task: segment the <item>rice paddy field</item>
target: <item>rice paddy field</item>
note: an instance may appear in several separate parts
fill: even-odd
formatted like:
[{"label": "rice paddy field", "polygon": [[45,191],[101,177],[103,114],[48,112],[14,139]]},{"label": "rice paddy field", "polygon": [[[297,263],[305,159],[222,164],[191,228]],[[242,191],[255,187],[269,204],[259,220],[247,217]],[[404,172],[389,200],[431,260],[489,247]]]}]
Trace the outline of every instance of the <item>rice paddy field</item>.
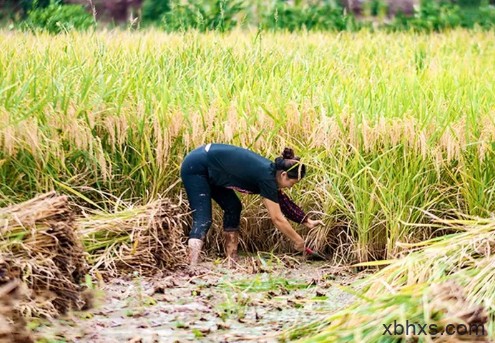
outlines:
[{"label": "rice paddy field", "polygon": [[[275,33],[239,30],[228,33],[167,33],[152,31],[105,31],[56,35],[0,31],[0,277],[0,314],[0,339],[30,336],[45,341],[176,341],[432,342],[493,341],[495,277],[493,273],[495,189],[495,43],[493,32],[456,30],[432,34],[368,32],[348,33]],[[186,236],[190,219],[178,169],[186,153],[208,142],[236,143],[274,160],[286,146],[292,146],[308,167],[308,176],[290,191],[291,198],[326,224],[311,230],[296,227],[308,244],[329,257],[328,261],[315,263],[295,254],[290,242],[275,230],[258,196],[241,196],[244,206],[241,232],[243,257],[237,271],[222,268],[221,212],[215,207],[215,219],[206,241],[207,260],[198,274],[184,270]],[[446,328],[447,324],[486,326],[486,336],[458,335],[384,334],[386,326],[407,321]],[[87,293],[96,294],[96,301],[89,301]]]}]

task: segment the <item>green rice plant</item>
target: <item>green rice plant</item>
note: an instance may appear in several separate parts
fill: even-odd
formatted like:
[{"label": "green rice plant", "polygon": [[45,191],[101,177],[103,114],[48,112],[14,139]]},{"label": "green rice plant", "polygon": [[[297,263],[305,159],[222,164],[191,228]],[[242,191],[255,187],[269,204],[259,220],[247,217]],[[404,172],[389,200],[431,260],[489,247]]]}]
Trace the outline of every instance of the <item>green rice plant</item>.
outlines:
[{"label": "green rice plant", "polygon": [[[401,252],[400,243],[415,242],[438,234],[426,212],[451,219],[456,209],[471,215],[487,215],[493,212],[493,156],[495,136],[492,83],[495,78],[491,57],[495,52],[490,33],[456,30],[440,35],[372,32],[346,33],[284,33],[231,31],[223,34],[190,32],[167,34],[151,30],[144,32],[101,32],[58,35],[0,32],[0,204],[7,205],[53,189],[76,196],[79,202],[110,212],[113,206],[107,195],[130,202],[146,203],[161,196],[182,198],[183,191],[179,174],[180,163],[189,150],[208,142],[225,142],[249,148],[273,160],[285,146],[292,146],[308,166],[308,176],[288,193],[306,210],[323,219],[326,225],[310,231],[303,227],[295,227],[316,248],[334,254],[335,261],[364,261],[395,256]],[[290,245],[272,226],[257,197],[246,197],[242,223],[245,247],[253,250],[290,249]]]}]

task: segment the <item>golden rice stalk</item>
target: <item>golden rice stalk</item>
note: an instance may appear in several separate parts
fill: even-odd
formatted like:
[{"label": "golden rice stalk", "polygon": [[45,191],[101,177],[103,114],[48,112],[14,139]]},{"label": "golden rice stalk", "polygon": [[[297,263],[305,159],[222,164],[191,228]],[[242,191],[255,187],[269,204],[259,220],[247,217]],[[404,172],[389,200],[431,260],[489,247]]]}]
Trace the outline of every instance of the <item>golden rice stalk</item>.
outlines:
[{"label": "golden rice stalk", "polygon": [[320,332],[302,341],[307,342],[444,342],[489,342],[488,316],[483,306],[474,304],[467,300],[465,290],[454,282],[448,281],[440,284],[420,284],[407,287],[396,293],[386,293],[373,299],[369,298],[353,305],[332,315],[321,323],[316,323],[290,331],[282,338],[291,339],[306,336],[308,332]]},{"label": "golden rice stalk", "polygon": [[495,219],[468,218],[455,220],[438,220],[443,228],[457,231],[457,233],[439,237],[426,241],[414,244],[402,244],[412,250],[404,258],[396,260],[390,265],[366,280],[364,284],[367,297],[372,297],[388,288],[395,289],[415,284],[438,282],[446,278],[453,279],[464,288],[467,293],[468,299],[477,303],[485,302],[487,308],[491,313],[495,313],[495,303],[490,295],[495,291],[495,272],[492,267],[495,262]]},{"label": "golden rice stalk", "polygon": [[[494,338],[495,303],[493,296],[495,289],[495,219],[468,218],[453,220],[438,220],[440,228],[454,230],[456,233],[413,244],[404,245],[414,250],[363,281],[363,287],[358,290],[361,299],[353,305],[326,318],[324,323],[314,323],[289,332],[290,337],[307,337],[310,342],[327,341],[335,342],[360,341],[374,342],[384,338],[382,326],[399,320],[403,322],[407,319],[421,323],[435,324],[439,327],[445,327],[448,323],[461,324],[468,326],[483,324],[487,334]],[[486,341],[488,337],[469,337],[468,334],[458,336],[448,336],[449,342],[458,342],[464,339],[471,341]],[[438,342],[446,342],[445,337],[441,337],[434,340]],[[369,265],[388,262],[370,262]],[[311,337],[316,331],[321,333]]]},{"label": "golden rice stalk", "polygon": [[132,207],[113,213],[85,210],[86,215],[76,221],[80,227],[79,233],[87,251],[90,255],[89,260],[92,272],[98,270],[109,276],[136,271],[143,275],[152,275],[161,270],[171,270],[186,264],[185,232],[189,218],[188,209],[182,204],[175,204],[169,199],[163,198],[142,206]]},{"label": "golden rice stalk", "polygon": [[[74,217],[66,196],[59,196],[54,192],[50,192],[23,203],[0,209],[0,252],[4,261],[0,266],[0,272],[18,278],[27,284],[32,293],[29,298],[29,302],[21,302],[20,308],[24,315],[39,315],[52,316],[66,312],[69,308],[79,309],[84,306],[79,283],[87,270],[84,251],[82,245],[79,241],[74,229]],[[37,301],[38,296],[49,297],[42,303]]]}]

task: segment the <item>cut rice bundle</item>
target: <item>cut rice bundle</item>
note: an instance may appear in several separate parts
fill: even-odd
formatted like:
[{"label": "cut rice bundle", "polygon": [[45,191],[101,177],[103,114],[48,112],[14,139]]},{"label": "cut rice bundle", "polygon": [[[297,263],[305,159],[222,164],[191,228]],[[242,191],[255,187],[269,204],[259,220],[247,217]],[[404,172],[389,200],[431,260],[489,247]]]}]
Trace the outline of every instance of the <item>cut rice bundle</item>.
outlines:
[{"label": "cut rice bundle", "polygon": [[92,271],[99,271],[108,276],[115,276],[137,271],[141,275],[152,275],[159,271],[169,271],[186,264],[185,232],[190,218],[187,208],[184,204],[175,204],[169,199],[159,199],[143,206],[132,207],[113,213],[86,211],[86,216],[78,220],[81,237],[88,253]]},{"label": "cut rice bundle", "polygon": [[26,327],[26,323],[24,319],[20,314],[17,307],[17,304],[22,296],[22,286],[18,279],[11,280],[4,276],[0,278],[0,342],[7,343],[30,343],[34,341]]},{"label": "cut rice bundle", "polygon": [[50,192],[23,203],[0,209],[0,251],[3,261],[0,267],[2,274],[7,275],[11,278],[17,278],[26,283],[31,292],[27,299],[20,302],[20,309],[24,316],[55,316],[70,309],[81,309],[84,305],[79,284],[87,270],[84,251],[75,232],[73,212],[66,196],[59,196],[54,192]]},{"label": "cut rice bundle", "polygon": [[[413,250],[403,257],[394,261],[387,267],[365,279],[357,295],[361,298],[351,306],[317,322],[290,330],[286,335],[291,338],[307,337],[308,342],[328,341],[335,342],[364,341],[368,342],[383,341],[401,341],[406,339],[405,335],[391,336],[384,335],[384,324],[412,322],[434,324],[440,329],[445,329],[448,324],[455,324],[463,331],[455,331],[460,334],[429,337],[438,342],[458,342],[463,341],[484,342],[494,338],[495,301],[493,295],[495,291],[495,219],[475,219],[443,220],[439,224],[458,233],[452,234],[407,246]],[[484,335],[465,333],[466,329],[480,328],[483,324]],[[408,334],[407,339],[413,342],[426,338]]]}]

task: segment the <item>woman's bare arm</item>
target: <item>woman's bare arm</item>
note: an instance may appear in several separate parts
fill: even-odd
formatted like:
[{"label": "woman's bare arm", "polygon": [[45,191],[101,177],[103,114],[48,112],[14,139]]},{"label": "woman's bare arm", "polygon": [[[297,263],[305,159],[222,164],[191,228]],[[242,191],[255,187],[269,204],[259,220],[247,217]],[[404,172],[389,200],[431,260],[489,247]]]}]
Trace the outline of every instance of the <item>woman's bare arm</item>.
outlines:
[{"label": "woman's bare arm", "polygon": [[272,201],[266,198],[263,198],[263,202],[268,210],[270,217],[276,228],[293,241],[296,250],[300,251],[304,251],[304,241],[300,235],[293,229],[291,225],[285,217],[282,212],[278,203]]}]

